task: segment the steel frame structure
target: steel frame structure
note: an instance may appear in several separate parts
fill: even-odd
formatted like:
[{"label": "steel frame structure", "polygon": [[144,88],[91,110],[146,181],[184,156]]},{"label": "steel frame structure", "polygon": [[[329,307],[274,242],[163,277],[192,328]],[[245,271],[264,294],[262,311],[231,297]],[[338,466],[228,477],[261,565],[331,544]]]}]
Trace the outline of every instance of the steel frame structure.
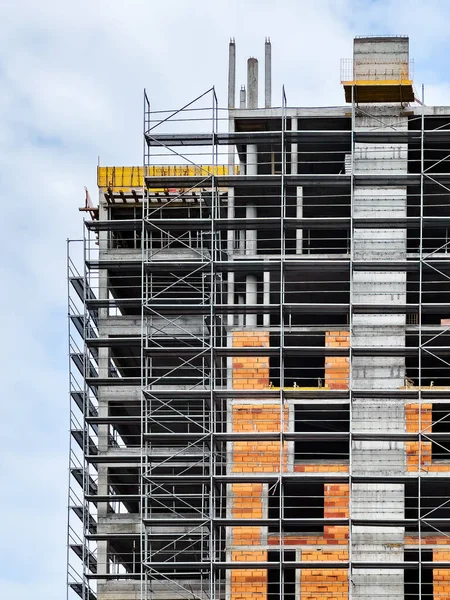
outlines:
[{"label": "steel frame structure", "polygon": [[[450,504],[449,471],[436,471],[423,457],[427,443],[449,455],[450,432],[433,432],[434,425],[447,422],[450,386],[434,364],[449,366],[449,327],[430,325],[430,315],[445,315],[446,302],[428,302],[435,286],[444,294],[450,275],[446,253],[450,240],[431,249],[430,230],[449,226],[450,214],[444,214],[450,181],[448,173],[435,170],[450,157],[450,124],[441,117],[436,128],[424,105],[419,116],[408,117],[410,129],[398,131],[377,114],[352,102],[350,128],[343,130],[294,129],[284,89],[276,118],[280,128],[266,131],[221,131],[224,126],[214,87],[178,111],[152,114],[148,98],[144,96],[144,178],[141,198],[109,190],[111,200],[98,220],[85,222],[84,271],[79,274],[68,251],[71,429],[68,554],[79,557],[77,569],[68,558],[68,591],[88,600],[107,595],[113,582],[131,586],[145,600],[163,597],[209,599],[234,598],[231,576],[236,570],[277,572],[278,590],[272,596],[287,597],[285,574],[295,569],[295,594],[302,588],[301,573],[308,570],[347,570],[349,597],[362,598],[351,584],[361,570],[419,570],[417,598],[423,598],[421,576],[428,569],[450,569],[450,560],[423,560],[423,553],[445,545],[444,538],[450,539],[450,518],[440,510]],[[278,517],[270,516],[267,507],[257,521],[267,538],[277,529],[276,558],[267,559],[236,561],[230,549],[236,527],[255,528],[255,518],[236,517],[232,497],[235,484],[258,484],[278,501]],[[408,485],[417,481],[416,516],[364,518],[354,509],[353,492],[357,485],[385,483]],[[360,527],[415,528],[417,560],[359,560],[352,536]],[[342,518],[286,516],[292,501],[289,485],[349,484],[348,515]],[[287,527],[347,527],[348,536],[341,530],[349,556],[333,560],[302,560],[301,550],[288,557]],[[354,387],[354,359],[391,356],[414,362],[415,381],[395,389],[370,390]],[[417,444],[417,469],[372,474],[355,469],[353,453],[359,442]],[[402,231],[418,231],[417,252],[405,251],[404,259],[360,260],[355,249],[355,231],[373,228]],[[351,161],[349,173],[293,173],[291,155],[303,139],[326,144],[344,140]],[[417,404],[417,430],[364,429],[353,409],[363,400],[387,396],[406,406]],[[303,361],[310,355],[349,358],[348,389],[323,389],[317,386],[292,384],[292,359]],[[404,314],[404,346],[354,345],[354,315]],[[407,144],[416,172],[359,173],[355,161],[360,144]],[[305,441],[323,443],[348,442],[348,470],[294,471],[293,445]],[[356,217],[354,190],[369,183],[376,188],[404,188],[409,207],[404,216]],[[368,271],[405,273],[404,303],[355,301],[354,273]],[[337,199],[347,195],[350,211],[346,216],[291,216],[293,188],[333,188]],[[287,232],[336,230],[349,229],[350,251],[335,256],[292,253]],[[349,346],[344,348],[320,348],[310,332],[298,343],[307,326],[294,316],[313,313],[348,316]],[[335,404],[348,406],[348,431],[310,432],[294,430],[294,406],[319,405],[327,412]],[[348,302],[327,301],[326,288],[318,301],[295,302],[292,283],[300,287],[320,269],[348,274]],[[276,364],[277,384],[248,390],[232,380],[236,357],[267,357]],[[269,472],[236,472],[233,465],[237,444],[278,442],[278,465]],[[236,431],[230,407],[252,401],[278,406],[278,425],[271,430]],[[281,157],[275,173],[263,174],[235,173],[233,145],[241,157],[247,146],[275,144]],[[264,204],[251,216],[238,205],[239,193],[244,203],[265,189],[278,190],[268,201],[279,208],[279,215],[264,218]],[[270,332],[269,347],[235,347],[232,342],[232,332],[252,329]],[[250,233],[276,230],[280,233],[275,252],[248,252]],[[163,128],[183,119],[211,123],[211,132],[172,134]],[[162,152],[187,166],[187,174],[156,174],[152,168]],[[115,254],[116,233],[133,231],[133,256]],[[431,507],[424,499],[428,482],[440,482],[449,493]],[[111,218],[115,200],[142,210],[142,218]],[[133,520],[133,526],[122,534],[107,524],[121,514]],[[364,132],[355,122],[364,111],[381,126]],[[117,324],[117,334],[106,328],[109,321],[134,317],[133,330]],[[249,272],[257,277],[256,297],[242,290]],[[444,408],[436,418],[421,422],[428,406]],[[220,171],[221,147],[227,149],[227,169]],[[428,157],[434,143],[444,154],[436,160]],[[427,545],[430,530],[436,531],[442,541]],[[438,188],[444,200],[433,215],[433,208]],[[196,159],[206,149],[211,169]],[[434,371],[441,384],[434,385],[428,372]],[[368,421],[377,419],[369,410]]]}]

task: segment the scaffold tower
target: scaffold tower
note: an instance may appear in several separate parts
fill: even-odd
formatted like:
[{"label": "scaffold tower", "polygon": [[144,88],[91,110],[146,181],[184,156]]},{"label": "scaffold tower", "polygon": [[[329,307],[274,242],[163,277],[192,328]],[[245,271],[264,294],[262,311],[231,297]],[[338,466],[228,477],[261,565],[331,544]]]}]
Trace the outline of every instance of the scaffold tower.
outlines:
[{"label": "scaffold tower", "polygon": [[99,207],[86,198],[84,239],[69,242],[68,260],[71,427],[68,547],[68,599],[99,600],[335,600],[448,599],[450,595],[450,267],[450,107],[430,107],[414,93],[408,37],[356,37],[352,62],[343,62],[344,107],[290,108],[284,87],[277,107],[272,105],[271,43],[265,39],[264,109],[258,101],[258,60],[248,59],[248,77],[236,107],[236,44],[230,41],[228,107],[221,108],[214,86],[177,110],[154,110],[144,92],[144,157],[140,167],[98,167]]}]

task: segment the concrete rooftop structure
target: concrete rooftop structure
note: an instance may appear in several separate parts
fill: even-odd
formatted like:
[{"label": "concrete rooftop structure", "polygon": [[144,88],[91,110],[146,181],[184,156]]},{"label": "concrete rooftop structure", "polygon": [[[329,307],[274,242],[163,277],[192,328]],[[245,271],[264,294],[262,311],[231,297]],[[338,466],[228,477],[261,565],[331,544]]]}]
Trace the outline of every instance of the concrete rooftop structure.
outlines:
[{"label": "concrete rooftop structure", "polygon": [[71,425],[68,595],[85,600],[362,600],[450,599],[450,260],[450,107],[426,107],[414,91],[408,37],[356,37],[353,58],[342,62],[343,106],[306,108],[272,105],[271,42],[266,38],[263,70],[255,57],[248,60],[246,86],[236,91],[236,44],[229,42],[228,107],[223,109],[212,88],[178,111],[154,112],[145,93],[143,164],[135,167],[98,167],[99,204],[86,197],[82,264],[74,261],[80,242],[68,242]]}]

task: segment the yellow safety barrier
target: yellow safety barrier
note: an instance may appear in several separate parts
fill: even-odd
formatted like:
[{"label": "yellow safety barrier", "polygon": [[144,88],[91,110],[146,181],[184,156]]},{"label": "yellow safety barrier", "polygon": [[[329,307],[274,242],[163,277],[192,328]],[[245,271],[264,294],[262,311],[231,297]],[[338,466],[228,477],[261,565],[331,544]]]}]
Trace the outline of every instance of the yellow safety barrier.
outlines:
[{"label": "yellow safety barrier", "polygon": [[98,167],[97,172],[97,183],[99,188],[141,188],[143,185],[143,179],[144,167]]},{"label": "yellow safety barrier", "polygon": [[141,166],[127,167],[98,167],[97,172],[97,184],[100,189],[127,190],[138,188],[142,188],[144,181],[144,172],[147,176],[162,177],[172,177],[176,176],[185,177],[206,176],[210,175],[223,176],[231,173],[236,175],[239,174],[239,167],[230,168],[225,165],[158,165],[145,168]]}]

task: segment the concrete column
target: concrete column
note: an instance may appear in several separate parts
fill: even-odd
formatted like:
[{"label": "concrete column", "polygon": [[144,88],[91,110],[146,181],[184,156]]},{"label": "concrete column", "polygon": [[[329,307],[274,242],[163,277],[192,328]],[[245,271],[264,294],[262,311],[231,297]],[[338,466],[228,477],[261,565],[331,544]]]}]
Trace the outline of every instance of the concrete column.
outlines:
[{"label": "concrete column", "polygon": [[[264,305],[270,305],[270,271],[265,271],[263,275],[263,299]],[[263,327],[270,327],[270,314],[268,313],[263,315]]]},{"label": "concrete column", "polygon": [[[303,218],[303,187],[299,186],[296,189],[296,218]],[[296,254],[303,254],[303,228],[296,229]]]},{"label": "concrete column", "polygon": [[235,41],[232,37],[229,44],[229,61],[228,84],[228,108],[231,109],[235,108],[235,99],[236,77],[236,50]]},{"label": "concrete column", "polygon": [[[235,213],[234,197],[235,198],[234,192],[234,188],[228,188],[228,194],[227,215],[227,219],[230,220],[234,219]],[[227,230],[227,253],[229,258],[234,252],[234,234],[235,236],[234,230]]]},{"label": "concrete column", "polygon": [[[234,281],[234,272],[228,272],[227,304],[234,304],[234,292],[235,288]],[[227,219],[233,219],[235,215],[234,194],[234,188],[229,188],[228,191]],[[227,252],[229,260],[234,253],[234,242],[235,230],[228,230],[227,235]],[[234,315],[230,313],[227,316],[227,325],[231,328],[234,324]],[[231,358],[230,363],[229,367],[231,370]]]},{"label": "concrete column", "polygon": [[250,57],[247,63],[247,92],[248,96],[247,101],[247,108],[252,109],[258,108],[258,61],[256,58]]},{"label": "concrete column", "polygon": [[[247,275],[246,280],[246,294],[245,303],[248,305],[257,305],[257,280],[256,276],[252,275]],[[257,314],[246,314],[246,326],[249,328],[257,328]]]},{"label": "concrete column", "polygon": [[[246,255],[253,255],[257,254],[257,230],[252,230],[246,229]],[[246,219],[253,219],[257,217],[257,209],[255,205],[251,204],[246,204]]]},{"label": "concrete column", "polygon": [[[234,297],[235,287],[234,272],[229,272],[228,275],[227,301],[228,305],[234,304]],[[227,324],[230,328],[234,325],[234,314],[231,313],[227,315]]]},{"label": "concrete column", "polygon": [[272,85],[271,64],[271,43],[269,38],[266,38],[265,45],[265,108],[270,108],[271,106]]},{"label": "concrete column", "polygon": [[240,93],[240,109],[245,109],[246,107],[246,90],[245,86],[241,86]]},{"label": "concrete column", "polygon": [[258,175],[258,148],[256,144],[248,144],[246,154],[247,163],[246,174],[249,175]]},{"label": "concrete column", "polygon": [[[242,328],[243,326],[244,328],[244,316],[246,316],[242,313],[239,313],[238,316],[238,326]],[[243,295],[239,295],[238,298],[238,304],[240,305],[244,305],[245,303],[245,299]]]},{"label": "concrete column", "polygon": [[245,249],[246,247],[246,230],[242,229],[238,231],[239,243],[239,254],[244,255],[246,251]]},{"label": "concrete column", "polygon": [[[405,384],[405,356],[352,356],[352,389],[367,390],[366,398],[354,398],[352,402],[352,429],[359,432],[400,433],[406,431],[404,401],[396,399],[394,392]],[[405,527],[381,527],[377,524],[381,519],[405,517],[404,484],[387,482],[353,484],[351,496],[351,517],[362,517],[374,521],[368,525],[352,527],[352,560],[359,561],[376,561],[386,567],[389,563],[402,562],[405,542]],[[352,471],[354,475],[382,477],[392,475],[404,476],[406,472],[406,454],[405,443],[401,441],[368,440],[352,440]],[[406,301],[406,272],[371,270],[369,266],[366,271],[353,271],[352,303],[369,305],[379,303],[403,305]],[[352,347],[405,347],[405,314],[371,314],[368,310],[367,314],[354,314],[352,320]],[[354,258],[359,261],[406,260],[406,229],[359,228],[353,231]],[[384,188],[368,184],[354,189],[353,214],[354,218],[406,217],[406,187]],[[378,144],[356,143],[353,165],[354,172],[360,175],[391,172],[401,174],[407,173],[407,147],[401,144],[385,146]],[[353,569],[353,600],[366,600],[375,596],[381,600],[403,597],[404,573],[402,569]],[[399,107],[382,106],[372,109],[373,117],[367,113],[356,116],[355,131],[377,128],[383,123],[385,129],[408,130],[407,118],[399,115]],[[378,393],[370,399],[370,390],[374,390]],[[383,389],[383,398],[378,397]]]},{"label": "concrete column", "polygon": [[[294,141],[291,145],[291,174],[298,174],[298,143]],[[298,131],[298,120],[296,116],[291,119],[291,131]]]},{"label": "concrete column", "polygon": [[[236,160],[236,152],[235,148],[236,148],[234,144],[230,144],[228,147],[228,159],[229,173],[234,175],[234,168]],[[228,125],[228,129],[229,133],[234,133],[235,129],[235,123],[234,118],[229,111]]]},{"label": "concrete column", "polygon": [[[258,171],[258,149],[256,144],[247,144],[247,175],[257,175]],[[246,230],[246,255],[253,255],[257,253],[257,230]],[[257,210],[255,205],[247,204],[246,207],[246,218],[257,218]]]}]

